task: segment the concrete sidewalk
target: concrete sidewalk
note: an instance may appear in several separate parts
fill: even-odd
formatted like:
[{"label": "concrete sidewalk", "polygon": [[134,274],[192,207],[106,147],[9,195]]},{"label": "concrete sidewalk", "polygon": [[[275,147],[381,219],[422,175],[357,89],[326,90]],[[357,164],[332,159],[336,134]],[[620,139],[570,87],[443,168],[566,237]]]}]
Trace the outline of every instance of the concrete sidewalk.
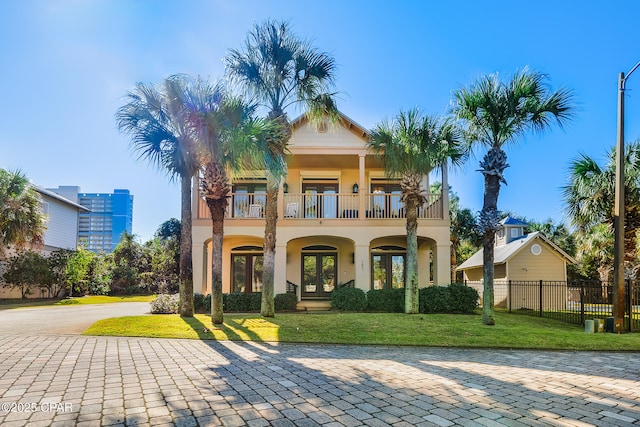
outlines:
[{"label": "concrete sidewalk", "polygon": [[640,425],[640,353],[620,353],[468,350],[447,349],[273,344],[130,338],[39,335],[0,335],[0,426],[106,426],[110,425],[245,426],[453,426],[636,426]]}]

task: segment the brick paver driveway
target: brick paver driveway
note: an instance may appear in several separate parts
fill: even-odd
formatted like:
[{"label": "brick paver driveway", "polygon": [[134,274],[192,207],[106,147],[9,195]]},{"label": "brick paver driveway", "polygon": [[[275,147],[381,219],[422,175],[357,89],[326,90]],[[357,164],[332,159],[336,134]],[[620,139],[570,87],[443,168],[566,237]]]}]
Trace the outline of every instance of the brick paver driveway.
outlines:
[{"label": "brick paver driveway", "polygon": [[449,349],[270,344],[131,338],[37,335],[0,335],[0,425],[5,426],[105,426],[109,425],[248,426],[433,426],[520,426],[524,425],[579,426],[640,426],[640,354],[628,353],[463,350]]}]

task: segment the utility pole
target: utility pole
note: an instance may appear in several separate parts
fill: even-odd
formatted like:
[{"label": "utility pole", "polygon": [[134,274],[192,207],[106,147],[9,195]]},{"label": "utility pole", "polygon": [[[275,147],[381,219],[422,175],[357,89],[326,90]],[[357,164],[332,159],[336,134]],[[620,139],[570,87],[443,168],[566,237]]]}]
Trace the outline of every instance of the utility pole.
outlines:
[{"label": "utility pole", "polygon": [[640,66],[640,61],[625,75],[622,71],[619,75],[618,82],[618,109],[617,132],[615,189],[614,212],[614,252],[613,293],[613,317],[617,319],[624,319],[625,315],[625,294],[624,243],[625,192],[624,177],[625,156],[624,139],[624,94],[626,81],[633,72]]}]

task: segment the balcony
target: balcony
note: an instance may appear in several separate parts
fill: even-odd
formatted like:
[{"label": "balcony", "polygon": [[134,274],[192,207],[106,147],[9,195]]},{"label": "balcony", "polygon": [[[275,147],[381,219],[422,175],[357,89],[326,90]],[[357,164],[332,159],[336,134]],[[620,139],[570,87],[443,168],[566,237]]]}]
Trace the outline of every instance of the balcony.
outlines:
[{"label": "balcony", "polygon": [[[338,193],[326,194],[294,194],[289,193],[281,195],[278,200],[282,207],[282,219],[289,220],[332,219],[339,220],[368,220],[401,219],[406,218],[406,212],[400,194],[342,194]],[[225,218],[252,221],[264,219],[266,198],[265,193],[233,193],[230,199]],[[427,202],[418,210],[418,219],[437,220],[443,219],[443,201],[440,193],[427,195]],[[199,199],[197,219],[210,219],[210,214],[208,207],[203,199]]]}]

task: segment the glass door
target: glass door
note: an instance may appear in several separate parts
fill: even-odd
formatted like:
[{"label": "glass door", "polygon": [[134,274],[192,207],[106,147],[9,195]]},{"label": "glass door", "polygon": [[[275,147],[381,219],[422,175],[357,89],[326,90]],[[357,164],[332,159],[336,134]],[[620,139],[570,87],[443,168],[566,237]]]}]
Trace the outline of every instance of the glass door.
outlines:
[{"label": "glass door", "polygon": [[335,288],[335,281],[337,274],[337,253],[303,253],[302,280],[302,290],[301,294],[302,298],[315,299],[328,299]]},{"label": "glass door", "polygon": [[376,290],[385,289],[403,288],[405,281],[405,254],[393,253],[374,253],[372,256],[372,289]]},{"label": "glass door", "polygon": [[263,254],[232,254],[232,292],[249,293],[262,291]]},{"label": "glass door", "polygon": [[337,200],[338,186],[338,182],[305,182],[303,185],[303,191],[305,199],[305,218],[337,218],[338,206]]}]

